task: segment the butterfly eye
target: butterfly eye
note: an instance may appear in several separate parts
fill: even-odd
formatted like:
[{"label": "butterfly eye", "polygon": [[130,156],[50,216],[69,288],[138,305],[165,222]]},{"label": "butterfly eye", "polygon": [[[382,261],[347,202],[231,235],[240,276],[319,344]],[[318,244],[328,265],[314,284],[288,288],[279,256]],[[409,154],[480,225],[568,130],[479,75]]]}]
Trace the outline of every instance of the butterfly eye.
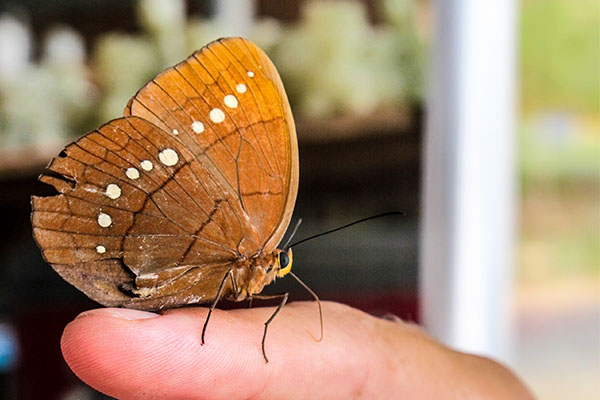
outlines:
[{"label": "butterfly eye", "polygon": [[281,252],[279,256],[280,267],[281,269],[285,269],[288,266],[289,262],[289,257],[287,253],[285,252]]},{"label": "butterfly eye", "polygon": [[277,277],[282,277],[286,275],[286,274],[290,272],[292,264],[292,258],[291,249],[287,252],[283,251],[279,253],[279,269],[277,273]]}]

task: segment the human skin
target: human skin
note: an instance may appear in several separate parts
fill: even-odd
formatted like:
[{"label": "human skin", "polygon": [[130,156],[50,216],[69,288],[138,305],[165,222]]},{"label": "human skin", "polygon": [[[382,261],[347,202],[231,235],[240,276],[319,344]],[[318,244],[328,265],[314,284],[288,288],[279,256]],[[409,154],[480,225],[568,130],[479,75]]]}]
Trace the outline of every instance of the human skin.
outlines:
[{"label": "human skin", "polygon": [[270,361],[266,364],[261,351],[263,324],[275,309],[269,307],[227,311],[215,310],[208,324],[205,344],[201,346],[201,331],[208,310],[202,306],[170,310],[159,314],[125,309],[105,308],[84,312],[65,327],[61,344],[64,357],[74,373],[89,385],[106,394],[121,399],[405,399],[533,399],[528,391],[515,375],[498,363],[485,358],[453,351],[434,340],[416,325],[377,318],[342,304],[323,301],[324,337],[319,343],[310,335],[317,335],[319,330],[317,309],[315,302],[297,302],[286,305],[269,327],[265,350]]}]

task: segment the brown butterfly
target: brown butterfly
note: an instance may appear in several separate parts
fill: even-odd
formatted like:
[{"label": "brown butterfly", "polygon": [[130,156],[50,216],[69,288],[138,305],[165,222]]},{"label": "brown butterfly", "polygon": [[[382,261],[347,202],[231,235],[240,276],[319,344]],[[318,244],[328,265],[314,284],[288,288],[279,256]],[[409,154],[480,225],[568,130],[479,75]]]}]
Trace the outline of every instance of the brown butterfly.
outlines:
[{"label": "brown butterfly", "polygon": [[[292,265],[292,250],[276,249],[290,222],[297,194],[299,172],[297,139],[291,110],[278,72],[265,53],[250,41],[240,38],[226,38],[212,42],[182,62],[166,70],[150,81],[130,100],[122,117],[111,121],[66,147],[38,179],[55,187],[60,195],[32,198],[32,221],[34,236],[46,261],[66,280],[94,300],[104,305],[149,310],[158,310],[196,303],[212,303],[202,332],[202,344],[210,314],[221,297],[236,301],[255,298],[274,298],[259,295],[265,286],[289,273]],[[265,326],[262,344],[263,356],[267,360],[264,345],[268,324],[287,301],[287,294],[277,295],[283,300]]]}]

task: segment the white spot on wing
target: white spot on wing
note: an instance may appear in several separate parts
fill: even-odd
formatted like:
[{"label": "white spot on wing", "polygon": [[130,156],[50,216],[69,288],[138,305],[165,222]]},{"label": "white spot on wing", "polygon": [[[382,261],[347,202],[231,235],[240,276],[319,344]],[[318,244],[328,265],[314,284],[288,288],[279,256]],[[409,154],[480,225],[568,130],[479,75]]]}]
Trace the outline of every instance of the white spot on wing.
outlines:
[{"label": "white spot on wing", "polygon": [[138,170],[136,168],[132,167],[131,167],[126,170],[126,176],[131,179],[133,180],[138,179],[140,175]]},{"label": "white spot on wing", "polygon": [[112,223],[112,218],[107,214],[102,212],[98,215],[97,220],[99,225],[104,228],[109,227]]},{"label": "white spot on wing", "polygon": [[110,183],[112,184],[107,185],[105,193],[110,199],[116,199],[120,197],[122,192],[120,187],[118,185],[114,184]]},{"label": "white spot on wing", "polygon": [[96,246],[96,249],[97,253],[102,254],[104,254],[106,252],[106,248],[104,246],[100,245]]},{"label": "white spot on wing", "polygon": [[236,85],[236,91],[241,94],[245,93],[247,89],[246,85],[242,83],[240,83]]},{"label": "white spot on wing", "polygon": [[255,75],[253,71],[248,71],[247,73],[248,77],[252,78]]},{"label": "white spot on wing", "polygon": [[141,167],[146,171],[151,171],[153,168],[153,163],[149,160],[143,160],[140,164]]},{"label": "white spot on wing", "polygon": [[238,102],[237,98],[233,95],[229,94],[224,97],[224,103],[227,107],[232,108],[237,108],[238,104]]},{"label": "white spot on wing", "polygon": [[169,166],[174,166],[178,161],[178,157],[177,153],[172,149],[168,148],[159,153],[159,159],[164,165]]},{"label": "white spot on wing", "polygon": [[199,121],[193,121],[191,127],[194,132],[198,134],[203,132],[205,128],[203,123]]},{"label": "white spot on wing", "polygon": [[176,129],[173,129],[172,132],[173,135],[178,135],[179,133],[180,132]]},{"label": "white spot on wing", "polygon": [[223,111],[218,108],[214,108],[210,111],[209,116],[212,121],[216,123],[220,123],[224,121],[225,119],[225,115]]}]

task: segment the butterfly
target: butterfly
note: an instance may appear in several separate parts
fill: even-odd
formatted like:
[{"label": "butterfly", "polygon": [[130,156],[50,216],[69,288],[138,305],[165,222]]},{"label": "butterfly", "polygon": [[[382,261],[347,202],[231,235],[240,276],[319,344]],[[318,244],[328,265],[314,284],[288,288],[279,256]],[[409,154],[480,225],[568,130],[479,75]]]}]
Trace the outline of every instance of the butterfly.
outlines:
[{"label": "butterfly", "polygon": [[[299,173],[298,146],[292,112],[278,72],[266,54],[250,41],[242,38],[223,38],[210,43],[180,63],[166,70],[147,83],[127,104],[123,117],[112,120],[67,146],[48,166],[39,179],[55,188],[58,195],[32,198],[32,223],[34,237],[45,259],[61,277],[102,305],[147,310],[159,310],[199,303],[211,303],[202,334],[202,344],[210,314],[221,298],[237,301],[274,297],[259,295],[265,286],[291,272],[293,250],[277,248],[290,222],[297,194]],[[266,362],[265,344],[268,322],[263,333],[262,350]],[[288,297],[284,294],[280,305],[269,321],[283,307]]]}]

